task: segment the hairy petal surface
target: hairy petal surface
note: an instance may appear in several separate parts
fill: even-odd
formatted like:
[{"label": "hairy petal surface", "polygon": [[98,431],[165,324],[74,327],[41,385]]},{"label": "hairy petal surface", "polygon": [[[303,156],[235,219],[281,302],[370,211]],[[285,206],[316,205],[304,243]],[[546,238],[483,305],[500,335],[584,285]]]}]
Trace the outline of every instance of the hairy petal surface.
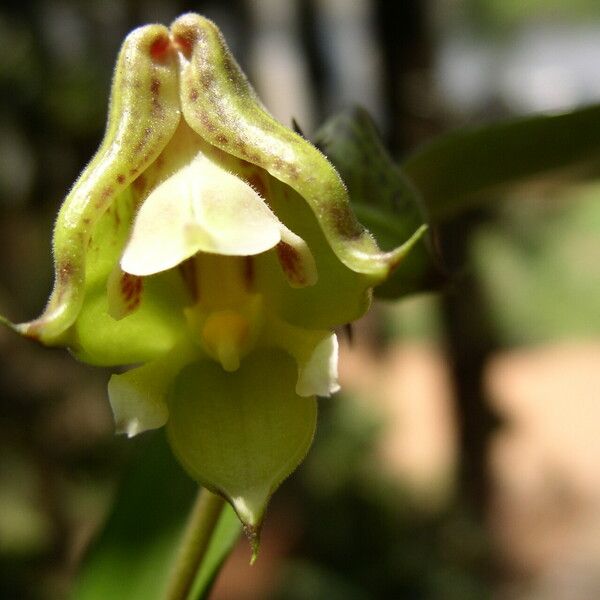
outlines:
[{"label": "hairy petal surface", "polygon": [[176,272],[162,273],[154,277],[140,279],[125,273],[118,267],[119,258],[130,231],[135,205],[132,191],[128,189],[117,197],[99,220],[90,239],[86,253],[84,299],[76,321],[63,335],[64,342],[80,360],[93,364],[106,366],[138,363],[153,359],[168,352],[185,333],[185,320],[182,310],[188,298],[181,279]]},{"label": "hairy petal surface", "polygon": [[373,239],[352,213],[346,188],[336,171],[323,155],[310,143],[281,124],[266,112],[229,50],[218,28],[209,20],[199,15],[187,14],[176,20],[170,27],[180,51],[181,67],[181,106],[185,120],[201,137],[222,150],[259,166],[300,194],[316,216],[319,224],[338,259],[349,268],[368,277],[372,285],[382,281],[402,258],[395,251],[387,253],[381,252]]},{"label": "hairy petal surface", "polygon": [[154,161],[174,133],[180,118],[176,54],[170,50],[168,28],[158,25],[150,25],[134,30],[126,39],[119,55],[112,87],[108,123],[105,137],[97,153],[75,184],[61,207],[56,223],[53,244],[55,263],[55,280],[53,292],[44,313],[36,320],[16,326],[20,332],[48,344],[60,344],[62,335],[78,316],[85,295],[85,263],[89,240],[96,224],[117,195],[122,191],[149,165]]},{"label": "hairy petal surface", "polygon": [[131,236],[121,260],[123,271],[139,276],[148,275],[172,268],[198,252],[203,252],[226,255],[254,255],[270,249],[281,240],[280,223],[259,195],[244,181],[223,169],[200,152],[191,162],[159,185],[144,202],[136,218]]}]

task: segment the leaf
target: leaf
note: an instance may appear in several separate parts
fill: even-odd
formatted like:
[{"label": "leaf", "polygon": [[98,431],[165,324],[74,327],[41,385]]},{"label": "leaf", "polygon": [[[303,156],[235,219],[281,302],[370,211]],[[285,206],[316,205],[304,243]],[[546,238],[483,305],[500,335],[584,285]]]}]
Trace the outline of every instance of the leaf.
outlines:
[{"label": "leaf", "polygon": [[403,171],[420,193],[426,210],[434,221],[450,218],[474,203],[490,197],[490,193],[516,186],[542,176],[556,175],[580,178],[598,173],[600,154],[600,104],[554,116],[544,115],[517,119],[458,130],[441,136],[413,152],[401,165]]},{"label": "leaf", "polygon": [[[190,508],[197,491],[197,485],[187,477],[175,461],[165,441],[164,433],[160,431],[142,438],[146,444],[135,461],[123,484],[113,511],[104,529],[85,560],[71,597],[76,600],[163,600],[171,568],[172,559],[176,556],[177,546]],[[217,532],[210,545],[206,563],[202,565],[194,588],[197,598],[203,597],[238,536],[241,528],[232,510],[227,506],[217,526]]]}]

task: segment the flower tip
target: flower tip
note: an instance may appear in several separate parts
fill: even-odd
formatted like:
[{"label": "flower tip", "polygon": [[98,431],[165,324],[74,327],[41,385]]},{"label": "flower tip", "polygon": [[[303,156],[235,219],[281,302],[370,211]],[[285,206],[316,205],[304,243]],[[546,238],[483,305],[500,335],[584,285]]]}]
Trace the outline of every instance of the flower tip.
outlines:
[{"label": "flower tip", "polygon": [[256,544],[252,544],[252,552],[250,562],[249,561],[250,567],[254,565],[258,557],[259,549],[259,545],[257,542]]},{"label": "flower tip", "polygon": [[137,435],[139,432],[140,434],[141,427],[138,419],[134,419],[128,424],[125,432],[127,436],[128,439],[130,439]]},{"label": "flower tip", "polygon": [[243,530],[246,536],[250,545],[251,551],[251,556],[249,564],[254,565],[258,557],[260,548],[260,526],[243,525]]},{"label": "flower tip", "polygon": [[154,63],[164,63],[173,58],[170,38],[168,28],[160,24],[142,25],[130,32],[124,43],[124,48],[126,52],[134,48],[141,49]]},{"label": "flower tip", "polygon": [[158,428],[164,425],[168,418],[168,410],[163,400],[164,395],[163,388],[165,381],[164,372],[155,361],[121,374],[112,375],[108,384],[108,393],[115,423],[116,434],[125,434],[129,439],[145,431]]},{"label": "flower tip", "polygon": [[27,330],[29,326],[29,323],[15,324],[10,321],[4,316],[0,315],[0,325],[1,325],[21,335],[27,335]]},{"label": "flower tip", "polygon": [[414,247],[423,237],[426,233],[428,229],[428,225],[423,223],[412,235],[406,242],[388,254],[389,258],[388,263],[390,267],[390,271],[393,271],[410,252]]},{"label": "flower tip", "polygon": [[324,339],[314,348],[310,357],[305,363],[300,366],[298,379],[296,385],[296,392],[299,396],[306,397],[314,395],[324,397],[329,397],[340,390],[340,386],[338,382],[338,364],[339,346],[336,334],[332,334]]},{"label": "flower tip", "polygon": [[218,29],[215,24],[204,16],[191,12],[179,16],[171,25],[170,30],[175,44],[181,53],[189,60],[202,30],[206,30],[210,27],[218,35]]},{"label": "flower tip", "polygon": [[118,422],[115,425],[115,430],[116,434],[124,434],[129,439],[134,437],[142,431],[140,420],[136,418],[131,419],[126,421]]}]

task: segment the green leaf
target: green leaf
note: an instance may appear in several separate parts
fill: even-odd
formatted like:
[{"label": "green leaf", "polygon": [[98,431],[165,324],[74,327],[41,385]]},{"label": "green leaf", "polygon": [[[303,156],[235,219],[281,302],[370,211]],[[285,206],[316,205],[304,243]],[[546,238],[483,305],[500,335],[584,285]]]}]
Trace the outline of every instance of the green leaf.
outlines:
[{"label": "green leaf", "polygon": [[[163,600],[173,560],[177,553],[177,546],[198,486],[186,476],[174,459],[166,443],[164,433],[160,431],[144,437],[145,445],[125,478],[113,511],[100,535],[85,560],[71,597],[76,600]],[[221,565],[233,547],[241,529],[233,510],[226,506],[217,526],[217,530],[209,548],[206,560],[201,567],[194,588],[196,598],[204,598]]]},{"label": "green leaf", "polygon": [[557,176],[570,179],[597,174],[600,155],[600,104],[555,116],[535,116],[458,130],[439,137],[415,151],[402,163],[401,168],[420,193],[426,210],[433,220],[450,218],[474,203],[494,197],[491,193],[501,191],[543,176]]},{"label": "green leaf", "polygon": [[238,370],[232,373],[225,372],[216,362],[207,360],[193,363],[184,369],[175,380],[169,406],[170,414],[167,429],[172,449],[180,461],[192,476],[208,489],[225,497],[232,505],[245,526],[256,553],[258,536],[268,500],[277,487],[301,462],[311,445],[316,423],[317,407],[315,397],[302,398],[295,393],[297,368],[294,360],[283,351],[272,349],[255,350],[245,358]]}]

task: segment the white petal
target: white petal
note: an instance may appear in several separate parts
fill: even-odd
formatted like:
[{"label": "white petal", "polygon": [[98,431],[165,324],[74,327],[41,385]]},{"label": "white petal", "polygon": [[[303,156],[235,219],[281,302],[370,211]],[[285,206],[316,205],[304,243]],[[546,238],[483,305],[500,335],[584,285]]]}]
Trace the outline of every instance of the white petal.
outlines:
[{"label": "white petal", "polygon": [[109,399],[113,413],[117,433],[125,433],[128,437],[132,437],[144,431],[158,428],[164,425],[167,421],[169,413],[166,399],[169,387],[173,379],[187,363],[193,360],[196,351],[185,344],[180,344],[168,354],[121,374],[115,374],[111,376],[108,386]]},{"label": "white petal", "polygon": [[128,437],[132,437],[144,431],[159,428],[167,422],[168,416],[168,410],[165,400],[165,391],[164,386],[156,385],[151,376],[151,362],[141,367],[133,369],[123,374],[112,376],[109,381],[108,388],[110,402],[113,413],[117,433],[125,433]]},{"label": "white petal", "polygon": [[169,269],[200,251],[219,254],[241,256],[258,254],[275,246],[281,239],[282,225],[256,191],[243,180],[223,169],[199,152],[193,160],[157,186],[143,203],[135,220],[131,237],[120,260],[123,271],[136,275],[148,275]]},{"label": "white petal", "polygon": [[299,364],[299,375],[296,387],[296,393],[301,396],[308,396],[315,395],[325,397],[329,396],[341,389],[338,382],[338,341],[335,334],[332,334],[318,343],[307,361]]}]

